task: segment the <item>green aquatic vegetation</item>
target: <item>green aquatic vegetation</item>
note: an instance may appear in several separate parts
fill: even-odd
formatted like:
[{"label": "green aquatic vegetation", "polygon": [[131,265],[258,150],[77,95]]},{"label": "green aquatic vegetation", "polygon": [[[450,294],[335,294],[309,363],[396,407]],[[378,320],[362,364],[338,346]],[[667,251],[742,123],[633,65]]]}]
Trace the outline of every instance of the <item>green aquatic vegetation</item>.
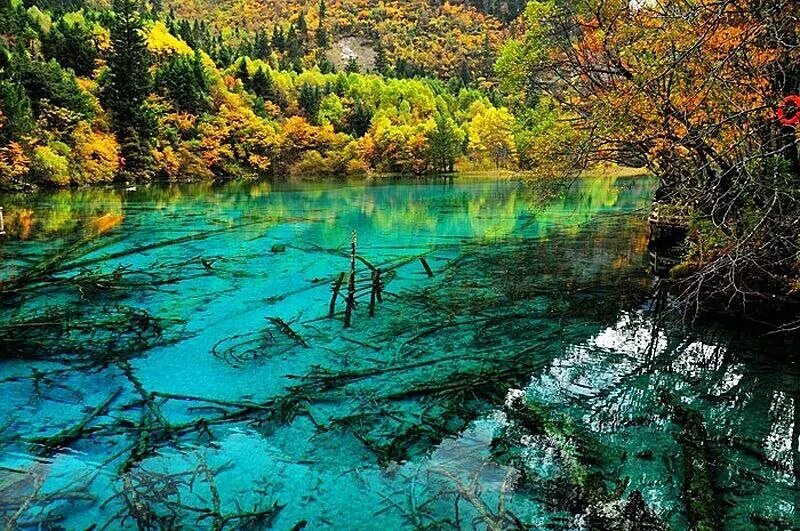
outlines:
[{"label": "green aquatic vegetation", "polygon": [[701,531],[714,531],[722,529],[721,506],[716,495],[716,488],[713,478],[714,471],[712,464],[714,460],[711,451],[709,438],[703,423],[702,417],[698,412],[686,409],[680,406],[674,406],[674,420],[683,426],[678,438],[682,449],[683,457],[684,494],[688,519],[692,528]]},{"label": "green aquatic vegetation", "polygon": [[[626,486],[625,478],[616,478],[616,490],[610,490],[607,485],[608,481],[599,470],[600,445],[587,430],[579,430],[572,419],[536,402],[520,390],[512,390],[506,399],[504,410],[507,422],[492,442],[493,455],[497,459],[514,464],[521,473],[518,487],[530,489],[541,488],[542,481],[550,485],[543,488],[551,493],[550,501],[556,513],[578,513],[578,518],[568,526],[602,530],[664,530],[668,527],[659,520],[652,508],[648,507],[638,490],[631,491],[625,500],[623,496]],[[526,454],[526,441],[540,443],[550,448],[563,474],[552,477],[539,477],[529,463],[530,459]]]},{"label": "green aquatic vegetation", "polygon": [[[104,366],[115,360],[132,357],[158,344],[166,344],[177,340],[180,336],[174,328],[182,323],[174,319],[155,318],[148,312],[135,307],[116,305],[105,305],[100,308],[52,305],[38,310],[21,309],[0,320],[0,359],[15,359],[75,362],[87,366]],[[170,332],[164,333],[168,327]]]}]

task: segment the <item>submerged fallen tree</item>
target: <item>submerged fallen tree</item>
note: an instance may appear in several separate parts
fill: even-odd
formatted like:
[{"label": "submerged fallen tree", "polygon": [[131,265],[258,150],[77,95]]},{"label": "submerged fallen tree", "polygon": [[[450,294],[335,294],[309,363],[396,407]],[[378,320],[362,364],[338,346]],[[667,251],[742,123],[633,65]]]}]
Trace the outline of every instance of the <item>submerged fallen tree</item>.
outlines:
[{"label": "submerged fallen tree", "polygon": [[[513,464],[522,474],[517,488],[543,490],[548,493],[547,502],[555,513],[572,514],[574,519],[567,527],[598,530],[661,531],[669,529],[647,505],[639,491],[633,490],[624,498],[625,483],[617,479],[617,488],[613,491],[607,487],[607,480],[599,470],[595,454],[597,444],[588,433],[576,428],[572,421],[536,403],[521,390],[511,390],[506,398],[504,411],[507,421],[501,432],[493,441],[493,453],[499,461]],[[525,450],[535,445],[552,450],[552,457],[563,472],[550,478],[540,478],[534,467],[536,461],[526,456]]]},{"label": "submerged fallen tree", "polygon": [[130,520],[140,529],[168,529],[185,526],[189,521],[216,531],[227,529],[258,528],[270,528],[273,520],[284,507],[277,502],[263,504],[257,503],[247,510],[237,502],[235,510],[226,510],[222,505],[222,500],[215,477],[229,467],[223,466],[212,470],[201,455],[196,455],[197,463],[192,469],[178,472],[161,472],[142,468],[125,474],[122,479],[119,491],[102,502],[102,507],[121,502],[119,511],[106,521],[102,529],[110,529],[127,525]]},{"label": "submerged fallen tree", "polygon": [[684,492],[686,511],[689,523],[692,529],[711,531],[717,531],[723,529],[722,505],[717,498],[717,489],[713,480],[714,470],[709,438],[703,423],[702,417],[698,412],[686,409],[678,405],[674,407],[674,420],[682,426],[682,430],[678,438],[682,449],[684,466],[683,470],[684,482]]},{"label": "submerged fallen tree", "polygon": [[77,361],[83,365],[104,366],[115,360],[131,358],[159,344],[163,345],[186,337],[182,319],[155,316],[145,309],[128,303],[129,299],[149,293],[161,291],[185,281],[221,274],[218,266],[223,260],[216,256],[194,256],[188,259],[158,260],[143,266],[120,264],[120,260],[146,252],[204,239],[241,227],[220,228],[141,245],[128,246],[120,250],[113,249],[125,243],[127,235],[114,233],[100,234],[90,231],[28,263],[11,267],[11,273],[0,279],[0,303],[4,308],[0,321],[0,358],[57,361]]},{"label": "submerged fallen tree", "polygon": [[105,306],[99,307],[59,306],[55,305],[37,310],[20,310],[0,320],[0,359],[16,359],[73,362],[80,366],[106,366],[114,360],[134,357],[158,344],[164,344],[180,339],[180,333],[171,327],[182,324],[181,320],[156,318],[146,311],[128,306]]}]

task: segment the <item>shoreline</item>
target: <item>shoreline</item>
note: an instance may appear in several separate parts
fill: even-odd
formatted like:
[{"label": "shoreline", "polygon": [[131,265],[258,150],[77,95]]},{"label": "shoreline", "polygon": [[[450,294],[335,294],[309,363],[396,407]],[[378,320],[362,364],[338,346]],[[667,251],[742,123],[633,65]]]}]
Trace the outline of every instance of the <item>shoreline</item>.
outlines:
[{"label": "shoreline", "polygon": [[[134,191],[140,187],[178,185],[205,184],[217,185],[253,183],[280,186],[311,185],[341,185],[345,186],[364,185],[431,183],[447,181],[458,181],[462,182],[495,180],[500,181],[525,180],[526,176],[535,176],[535,170],[518,170],[500,169],[496,170],[477,170],[459,171],[443,174],[412,175],[396,173],[377,173],[359,176],[343,176],[331,178],[291,178],[278,180],[269,177],[239,178],[192,178],[173,180],[156,179],[142,183],[116,182],[58,186],[40,186],[26,190],[10,188],[0,188],[0,196],[30,196],[41,193],[49,193],[65,190],[80,190],[103,189],[126,191]],[[653,176],[648,170],[641,168],[634,168],[612,165],[584,170],[578,177],[583,178],[615,177],[620,178],[643,177]]]}]

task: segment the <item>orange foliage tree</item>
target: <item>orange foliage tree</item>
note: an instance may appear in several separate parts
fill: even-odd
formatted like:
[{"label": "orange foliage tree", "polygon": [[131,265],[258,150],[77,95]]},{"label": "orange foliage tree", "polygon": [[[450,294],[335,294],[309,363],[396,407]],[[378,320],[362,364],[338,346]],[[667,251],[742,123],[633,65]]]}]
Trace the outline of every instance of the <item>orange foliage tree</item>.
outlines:
[{"label": "orange foliage tree", "polygon": [[571,122],[581,141],[565,146],[558,155],[580,161],[572,168],[581,168],[592,162],[610,160],[649,166],[661,180],[655,198],[689,223],[689,251],[683,264],[672,273],[682,279],[676,292],[688,311],[724,307],[744,313],[764,302],[764,307],[780,300],[795,308],[798,285],[798,245],[800,234],[797,190],[800,178],[795,130],[776,120],[776,109],[783,97],[800,91],[799,3],[795,1],[723,0],[716,2],[673,0],[574,0],[570,2],[534,0],[527,11],[528,33],[524,39],[508,45],[498,67],[507,74],[505,90],[510,94],[516,88],[530,106],[546,95],[559,101],[561,118]]}]

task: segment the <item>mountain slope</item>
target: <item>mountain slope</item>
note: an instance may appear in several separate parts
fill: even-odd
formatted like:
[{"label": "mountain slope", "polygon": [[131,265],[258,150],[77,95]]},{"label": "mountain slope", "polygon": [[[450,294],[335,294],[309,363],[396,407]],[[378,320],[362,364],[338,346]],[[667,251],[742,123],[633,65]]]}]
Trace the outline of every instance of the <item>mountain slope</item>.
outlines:
[{"label": "mountain slope", "polygon": [[[217,32],[242,31],[246,33],[266,32],[267,36],[274,36],[276,29],[284,35],[292,30],[307,35],[307,63],[312,63],[320,49],[336,44],[341,38],[354,37],[377,53],[383,54],[389,66],[396,69],[399,75],[431,75],[445,79],[456,77],[468,82],[489,78],[499,45],[509,34],[508,25],[469,6],[449,3],[438,4],[423,0],[378,2],[374,0],[336,0],[325,2],[294,0],[167,0],[164,7],[171,10],[177,18],[202,21]],[[326,37],[319,40],[320,28]]]}]

